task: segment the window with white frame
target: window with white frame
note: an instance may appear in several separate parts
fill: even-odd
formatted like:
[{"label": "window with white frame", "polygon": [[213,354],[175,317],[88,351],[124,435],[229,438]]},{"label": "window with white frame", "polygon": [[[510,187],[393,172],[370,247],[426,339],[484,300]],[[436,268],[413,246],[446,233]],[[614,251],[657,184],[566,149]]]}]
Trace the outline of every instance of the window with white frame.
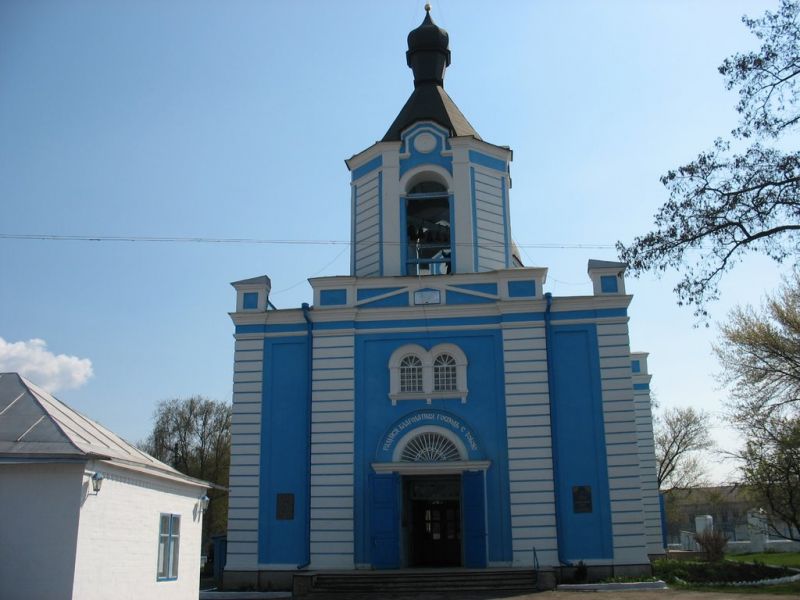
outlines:
[{"label": "window with white frame", "polygon": [[160,526],[158,548],[157,580],[172,580],[177,579],[178,573],[180,537],[180,515],[168,514],[160,514]]},{"label": "window with white frame", "polygon": [[416,355],[407,355],[402,360],[400,364],[400,391],[406,393],[423,392],[423,382],[422,361]]},{"label": "window with white frame", "polygon": [[430,404],[433,399],[460,398],[462,402],[466,402],[467,394],[467,361],[464,352],[455,344],[440,344],[428,350],[416,344],[408,344],[397,349],[392,355],[389,362],[390,378],[390,391],[389,396],[393,404],[398,400],[425,400]]},{"label": "window with white frame", "polygon": [[434,391],[452,391],[457,390],[457,367],[455,359],[447,353],[443,353],[436,356],[434,360],[433,367]]}]

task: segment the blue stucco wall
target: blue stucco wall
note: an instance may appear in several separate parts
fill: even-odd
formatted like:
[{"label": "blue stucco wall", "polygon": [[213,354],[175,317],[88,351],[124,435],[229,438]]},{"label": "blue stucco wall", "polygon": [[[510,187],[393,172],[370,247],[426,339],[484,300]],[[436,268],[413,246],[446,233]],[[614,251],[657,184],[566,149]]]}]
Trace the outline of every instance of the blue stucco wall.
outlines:
[{"label": "blue stucco wall", "polygon": [[[551,362],[552,366],[551,409],[559,551],[562,560],[613,558],[613,551],[609,491],[596,326],[592,324],[553,326],[551,337]],[[573,489],[577,486],[591,486],[592,512],[575,512],[573,504]]]},{"label": "blue stucco wall", "polygon": [[[308,346],[306,337],[266,338],[264,345],[264,360],[262,410],[261,460],[258,541],[258,555],[260,563],[302,564],[306,559],[308,533],[307,529],[308,459]],[[293,520],[276,520],[276,496],[280,493],[292,493],[295,497]]]},{"label": "blue stucco wall", "polygon": [[[370,502],[369,476],[371,469],[370,463],[376,460],[380,443],[388,428],[401,417],[422,409],[436,409],[446,411],[462,419],[475,434],[484,459],[490,460],[492,464],[486,475],[486,503],[488,526],[488,561],[508,561],[512,560],[508,492],[507,447],[501,334],[498,330],[488,331],[463,331],[407,334],[403,333],[357,334],[355,349],[355,414],[355,563],[371,563],[369,506]],[[469,395],[464,405],[459,398],[436,400],[429,406],[422,400],[400,400],[394,407],[388,396],[390,386],[388,365],[391,354],[400,346],[413,343],[428,349],[442,342],[457,344],[465,354],[469,365],[467,370]]]}]

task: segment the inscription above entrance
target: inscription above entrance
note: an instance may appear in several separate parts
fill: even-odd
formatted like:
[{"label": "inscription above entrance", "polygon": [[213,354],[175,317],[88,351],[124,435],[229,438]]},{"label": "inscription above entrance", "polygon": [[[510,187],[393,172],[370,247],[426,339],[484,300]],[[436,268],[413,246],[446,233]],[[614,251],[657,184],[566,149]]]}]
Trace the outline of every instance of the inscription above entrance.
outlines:
[{"label": "inscription above entrance", "polygon": [[473,431],[462,419],[448,412],[436,410],[422,410],[410,414],[394,423],[386,432],[380,441],[376,455],[377,461],[388,462],[403,460],[398,454],[417,437],[414,433],[421,434],[426,430],[450,439],[456,447],[461,446],[463,455],[456,459],[449,455],[445,460],[474,460],[480,458],[480,450],[477,438]]}]

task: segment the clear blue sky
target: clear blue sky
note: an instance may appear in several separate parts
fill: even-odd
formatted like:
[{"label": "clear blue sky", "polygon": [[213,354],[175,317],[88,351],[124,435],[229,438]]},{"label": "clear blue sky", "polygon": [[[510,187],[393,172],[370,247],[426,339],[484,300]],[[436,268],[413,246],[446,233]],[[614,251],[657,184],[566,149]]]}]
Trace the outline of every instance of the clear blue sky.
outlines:
[{"label": "clear blue sky", "polygon": [[[347,241],[349,237],[349,177],[343,161],[381,138],[412,90],[411,71],[405,66],[406,34],[422,20],[424,0],[384,2],[151,2],[6,0],[0,4],[0,233],[117,236],[170,236]],[[450,32],[452,60],[444,86],[485,141],[513,147],[512,231],[519,245],[553,243],[609,245],[645,232],[667,195],[657,178],[668,169],[687,162],[736,125],[735,94],[725,90],[716,66],[729,54],[755,46],[756,40],[741,23],[742,14],[758,15],[778,2],[719,0],[536,2],[439,1],[433,2],[433,18]],[[63,384],[56,393],[63,400],[134,442],[146,436],[158,400],[197,394],[230,401],[234,329],[226,313],[235,307],[231,281],[268,273],[273,283],[272,301],[281,309],[312,300],[307,277],[349,273],[349,249],[343,244],[272,245],[0,240],[0,339],[21,355],[37,348],[45,370],[53,362],[69,371],[77,362],[50,358],[31,339],[45,340],[48,352],[91,360],[93,376],[77,388]],[[723,396],[713,377],[718,368],[709,348],[718,330],[693,328],[692,311],[675,306],[674,275],[629,281],[632,349],[649,351],[653,385],[662,406],[693,405],[718,414]],[[614,249],[524,249],[526,263],[550,267],[547,289],[557,295],[590,294],[585,262],[590,258],[615,259]],[[777,267],[756,257],[725,280],[723,300],[710,307],[716,320],[737,303],[756,303],[781,281]],[[714,432],[725,446],[734,441],[721,427]],[[723,479],[728,468],[717,467],[714,476]]]}]

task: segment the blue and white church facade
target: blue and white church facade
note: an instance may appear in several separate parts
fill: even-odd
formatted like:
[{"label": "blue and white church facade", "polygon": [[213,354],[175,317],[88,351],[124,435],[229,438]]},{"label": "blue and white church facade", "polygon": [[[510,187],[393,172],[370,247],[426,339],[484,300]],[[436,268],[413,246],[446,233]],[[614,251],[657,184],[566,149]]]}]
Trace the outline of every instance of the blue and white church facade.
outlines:
[{"label": "blue and white church facade", "polygon": [[524,267],[511,240],[509,203],[511,149],[482,140],[442,87],[450,56],[447,34],[427,16],[421,26],[409,34],[408,63],[414,73],[414,91],[383,139],[346,161],[351,174],[351,275],[313,278],[313,305],[277,310],[269,302],[270,280],[265,276],[236,282],[233,429],[226,580],[262,583],[299,570],[387,569],[442,566],[479,568],[549,566],[576,564],[615,566],[618,573],[649,564],[648,555],[663,553],[646,355],[630,350],[624,263],[589,260],[593,295],[557,297],[545,292],[547,268]]}]

